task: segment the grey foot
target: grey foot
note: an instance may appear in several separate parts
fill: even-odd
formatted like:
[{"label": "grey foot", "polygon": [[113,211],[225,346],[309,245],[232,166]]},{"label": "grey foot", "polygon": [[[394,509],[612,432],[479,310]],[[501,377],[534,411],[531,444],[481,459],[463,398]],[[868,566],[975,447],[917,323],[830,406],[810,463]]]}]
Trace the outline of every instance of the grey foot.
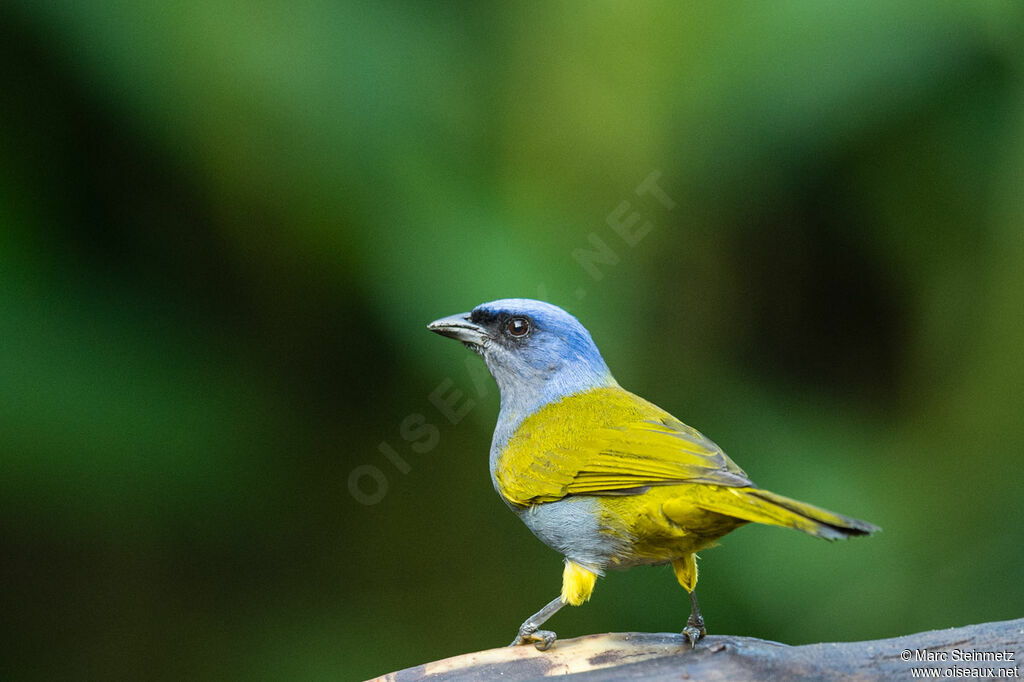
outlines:
[{"label": "grey foot", "polygon": [[691,649],[695,647],[697,641],[706,635],[706,629],[702,618],[695,618],[691,616],[681,633],[689,640]]},{"label": "grey foot", "polygon": [[538,650],[545,651],[550,648],[557,638],[556,633],[552,631],[521,628],[517,636],[509,646],[516,646],[528,643],[533,642]]}]

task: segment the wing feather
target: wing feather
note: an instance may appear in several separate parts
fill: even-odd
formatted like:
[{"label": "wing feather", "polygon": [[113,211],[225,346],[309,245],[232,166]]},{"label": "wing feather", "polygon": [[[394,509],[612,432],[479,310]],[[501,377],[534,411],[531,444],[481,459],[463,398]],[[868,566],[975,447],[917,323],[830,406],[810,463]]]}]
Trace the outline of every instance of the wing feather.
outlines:
[{"label": "wing feather", "polygon": [[743,471],[711,440],[652,404],[616,386],[567,397],[545,407],[524,421],[498,459],[495,476],[499,491],[511,502],[522,505],[553,501],[569,495],[636,494],[650,486],[695,483],[745,488],[753,485]]}]

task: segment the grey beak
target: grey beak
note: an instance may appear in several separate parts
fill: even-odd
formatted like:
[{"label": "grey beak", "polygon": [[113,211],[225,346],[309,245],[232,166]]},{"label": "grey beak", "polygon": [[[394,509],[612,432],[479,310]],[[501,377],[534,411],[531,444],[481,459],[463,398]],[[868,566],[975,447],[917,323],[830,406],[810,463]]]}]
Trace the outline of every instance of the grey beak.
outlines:
[{"label": "grey beak", "polygon": [[458,340],[464,343],[480,346],[488,335],[485,329],[471,322],[469,313],[462,313],[435,320],[426,326],[429,330],[444,336]]}]

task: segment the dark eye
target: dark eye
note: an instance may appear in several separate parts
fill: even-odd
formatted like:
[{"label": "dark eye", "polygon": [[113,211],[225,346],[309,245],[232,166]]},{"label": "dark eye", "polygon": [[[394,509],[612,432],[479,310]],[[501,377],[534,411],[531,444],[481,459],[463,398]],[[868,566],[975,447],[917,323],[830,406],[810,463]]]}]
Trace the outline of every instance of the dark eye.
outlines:
[{"label": "dark eye", "polygon": [[530,324],[528,319],[524,317],[512,317],[506,324],[506,331],[510,336],[517,337],[521,337],[527,334],[530,329]]}]

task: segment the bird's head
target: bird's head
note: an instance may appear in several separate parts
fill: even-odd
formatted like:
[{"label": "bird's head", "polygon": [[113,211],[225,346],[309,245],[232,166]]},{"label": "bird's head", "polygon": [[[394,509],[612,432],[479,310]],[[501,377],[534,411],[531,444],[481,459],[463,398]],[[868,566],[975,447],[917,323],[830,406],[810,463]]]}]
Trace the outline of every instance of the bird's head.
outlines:
[{"label": "bird's head", "polygon": [[430,323],[427,328],[437,333],[460,341],[483,358],[501,391],[503,407],[509,402],[538,406],[571,394],[598,387],[616,385],[614,380],[589,333],[577,319],[562,309],[549,303],[528,299],[503,299],[479,305],[470,312],[450,316]]}]

